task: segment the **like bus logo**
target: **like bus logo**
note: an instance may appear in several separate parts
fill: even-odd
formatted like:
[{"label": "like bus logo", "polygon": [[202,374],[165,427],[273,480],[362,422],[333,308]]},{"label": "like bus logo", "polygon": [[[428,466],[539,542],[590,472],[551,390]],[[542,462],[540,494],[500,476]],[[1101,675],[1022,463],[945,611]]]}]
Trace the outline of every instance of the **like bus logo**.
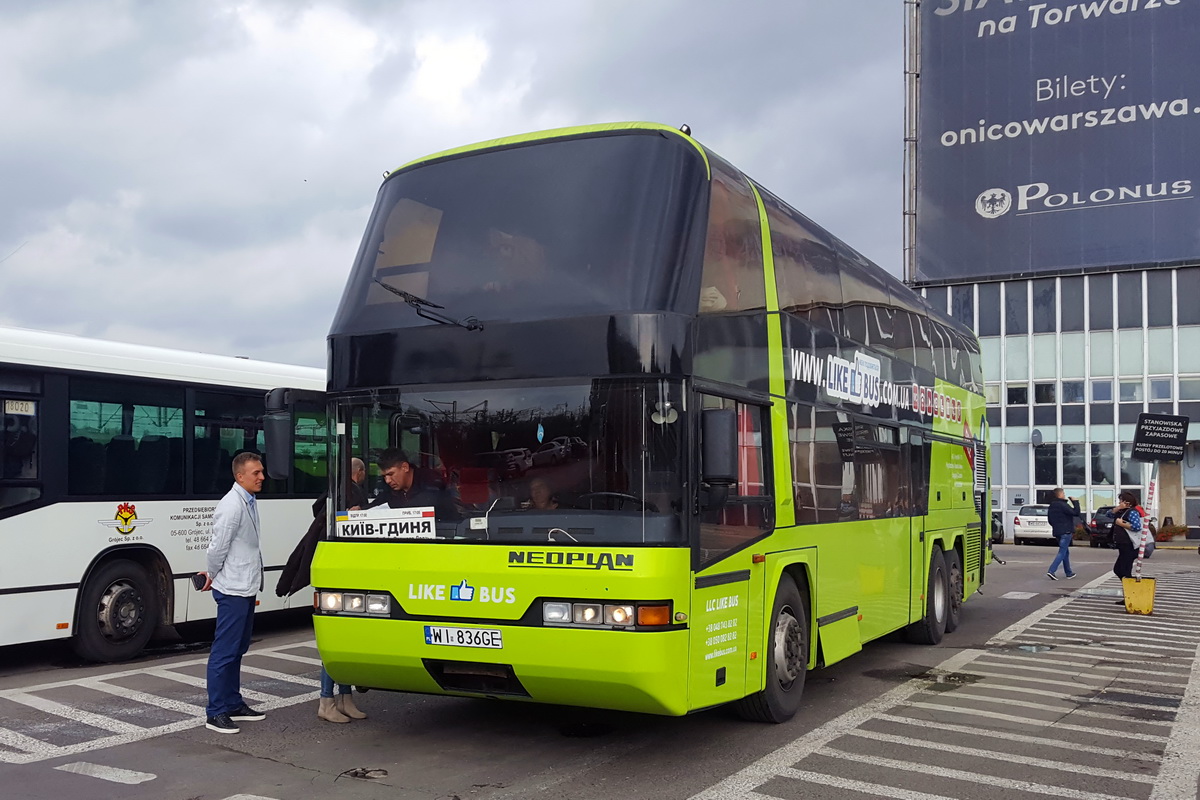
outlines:
[{"label": "like bus logo", "polygon": [[475,587],[468,585],[464,578],[459,585],[450,586],[450,599],[453,601],[473,601],[475,593]]}]

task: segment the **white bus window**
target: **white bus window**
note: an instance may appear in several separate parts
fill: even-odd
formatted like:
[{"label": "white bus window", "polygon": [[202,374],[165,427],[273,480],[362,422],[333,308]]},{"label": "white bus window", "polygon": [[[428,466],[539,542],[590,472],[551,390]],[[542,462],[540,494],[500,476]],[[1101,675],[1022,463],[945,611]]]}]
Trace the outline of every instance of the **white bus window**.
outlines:
[{"label": "white bus window", "polygon": [[129,496],[182,493],[183,431],[183,389],[130,382],[72,379],[70,386],[70,438],[68,444],[68,493],[74,496],[104,494]]},{"label": "white bus window", "polygon": [[[209,494],[213,495],[226,493],[233,483],[232,462],[236,455],[245,451],[262,452],[261,434],[264,405],[260,395],[240,395],[210,392],[196,392],[193,434],[193,492],[202,495]],[[263,493],[276,494],[286,492],[286,481],[267,479],[263,486]]]}]

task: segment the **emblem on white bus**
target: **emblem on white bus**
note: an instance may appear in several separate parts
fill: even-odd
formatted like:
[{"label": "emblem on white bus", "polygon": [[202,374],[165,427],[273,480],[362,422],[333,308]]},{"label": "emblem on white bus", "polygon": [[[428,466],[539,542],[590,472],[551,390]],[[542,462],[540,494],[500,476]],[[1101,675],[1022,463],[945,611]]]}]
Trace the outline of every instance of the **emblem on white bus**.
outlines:
[{"label": "emblem on white bus", "polygon": [[118,533],[125,535],[133,533],[137,527],[149,524],[154,520],[150,518],[138,518],[134,504],[121,503],[117,507],[114,518],[110,520],[98,520],[99,524],[116,529]]}]

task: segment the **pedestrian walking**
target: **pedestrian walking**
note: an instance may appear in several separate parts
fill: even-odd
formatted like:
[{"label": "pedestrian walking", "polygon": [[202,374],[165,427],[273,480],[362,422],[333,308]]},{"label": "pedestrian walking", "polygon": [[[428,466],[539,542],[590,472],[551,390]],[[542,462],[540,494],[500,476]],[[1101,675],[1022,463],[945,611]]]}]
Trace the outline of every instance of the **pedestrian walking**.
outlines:
[{"label": "pedestrian walking", "polygon": [[[282,597],[289,596],[301,590],[311,583],[311,565],[318,545],[326,531],[326,510],[327,495],[323,495],[313,506],[314,520],[289,558],[276,587],[276,595]],[[320,680],[320,692],[317,715],[319,719],[333,723],[347,723],[354,719],[364,719],[368,716],[358,709],[353,700],[351,686],[347,684],[337,684],[338,693],[334,695],[335,683],[322,664]],[[351,480],[347,487],[347,501],[352,509],[365,503],[366,493],[364,486],[367,476],[364,461],[354,457],[351,461]]]},{"label": "pedestrian walking", "polygon": [[250,644],[256,595],[263,587],[263,565],[260,547],[260,532],[256,496],[261,490],[265,478],[261,456],[244,451],[233,458],[234,485],[219,502],[213,514],[212,533],[208,547],[206,581],[202,591],[211,590],[217,605],[216,629],[207,666],[208,699],[206,728],[224,734],[236,734],[240,732],[237,722],[264,720],[265,714],[248,707],[240,692],[240,671],[242,658]]},{"label": "pedestrian walking", "polygon": [[1047,572],[1048,579],[1057,580],[1056,573],[1061,563],[1066,579],[1073,579],[1076,574],[1071,568],[1069,554],[1075,527],[1075,520],[1081,513],[1078,498],[1066,498],[1064,489],[1060,487],[1055,489],[1047,511],[1048,521],[1051,527],[1052,535],[1057,538],[1058,551]]}]

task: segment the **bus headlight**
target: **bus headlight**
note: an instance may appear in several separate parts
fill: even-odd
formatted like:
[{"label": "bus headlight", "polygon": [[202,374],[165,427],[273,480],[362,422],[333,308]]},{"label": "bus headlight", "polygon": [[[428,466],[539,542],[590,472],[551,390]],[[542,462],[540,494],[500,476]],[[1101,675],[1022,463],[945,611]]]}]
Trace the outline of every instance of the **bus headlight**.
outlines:
[{"label": "bus headlight", "polygon": [[574,622],[584,624],[601,624],[603,620],[603,610],[602,606],[598,604],[582,603],[575,603],[573,607]]},{"label": "bus headlight", "polygon": [[361,613],[365,610],[365,596],[362,594],[353,594],[347,593],[343,595],[343,611]]},{"label": "bus headlight", "polygon": [[543,621],[547,623],[558,624],[566,624],[572,622],[572,607],[570,603],[556,602],[543,602]]},{"label": "bus headlight", "polygon": [[368,614],[381,615],[385,616],[390,615],[390,597],[387,595],[367,595],[366,602],[366,609]]},{"label": "bus headlight", "polygon": [[320,592],[320,606],[322,610],[329,611],[341,611],[343,608],[343,596],[341,592]]},{"label": "bus headlight", "polygon": [[634,607],[631,605],[604,605],[604,623],[608,625],[621,626],[634,624]]}]

